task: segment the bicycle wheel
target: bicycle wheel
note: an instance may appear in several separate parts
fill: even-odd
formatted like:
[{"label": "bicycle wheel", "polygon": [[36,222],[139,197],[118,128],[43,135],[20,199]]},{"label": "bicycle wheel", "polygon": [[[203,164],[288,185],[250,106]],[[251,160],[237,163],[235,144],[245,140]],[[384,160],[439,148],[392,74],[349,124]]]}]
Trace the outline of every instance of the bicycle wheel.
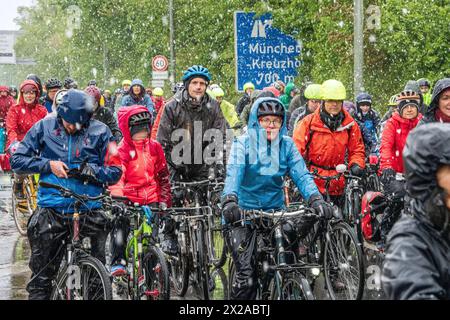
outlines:
[{"label": "bicycle wheel", "polygon": [[[13,190],[12,195],[12,211],[15,224],[20,235],[25,236],[27,235],[27,224],[29,219],[33,212],[33,211],[30,205],[30,201],[25,187],[24,188],[24,193],[28,199],[17,199]],[[27,183],[25,180],[23,184]]]},{"label": "bicycle wheel", "polygon": [[202,295],[203,300],[209,300],[209,283],[210,279],[209,268],[207,257],[207,251],[205,239],[204,227],[203,222],[200,221],[197,225],[196,235],[197,245],[197,277],[200,294]]},{"label": "bicycle wheel", "polygon": [[[74,257],[74,266],[73,264],[69,270],[65,264],[64,269],[59,273],[56,281],[56,285],[53,289],[51,296],[51,300],[112,300],[112,290],[110,277],[104,265],[97,259],[91,256],[85,256],[78,259]],[[70,288],[70,296],[68,294]]]},{"label": "bicycle wheel", "polygon": [[221,216],[214,216],[214,225],[211,229],[212,234],[213,248],[212,247],[213,252],[212,263],[217,268],[221,268],[225,264],[227,257],[227,249],[222,230],[222,225]]},{"label": "bicycle wheel", "polygon": [[325,245],[324,254],[324,272],[326,285],[332,300],[359,300],[362,298],[365,278],[364,271],[363,252],[356,239],[353,229],[347,223],[341,222],[333,226]]},{"label": "bicycle wheel", "polygon": [[229,293],[229,289],[227,277],[223,269],[219,268],[217,270],[217,268],[212,271],[210,276],[213,282],[214,286],[213,290],[210,291],[210,299],[213,300],[227,300],[230,298]]},{"label": "bicycle wheel", "polygon": [[179,249],[177,256],[170,256],[168,260],[169,264],[171,282],[174,288],[175,293],[180,297],[184,297],[188,288],[189,280],[189,270],[188,255],[182,254]]},{"label": "bicycle wheel", "polygon": [[145,290],[141,291],[141,297],[152,300],[169,300],[170,296],[169,270],[164,256],[160,249],[151,245],[147,250],[147,252],[143,259],[143,269],[145,281]]},{"label": "bicycle wheel", "polygon": [[278,289],[276,285],[272,285],[271,300],[313,300],[315,299],[310,285],[308,281],[302,273],[298,272],[287,274],[283,274],[281,284]]},{"label": "bicycle wheel", "polygon": [[362,229],[361,222],[361,203],[362,195],[358,192],[354,192],[352,197],[353,203],[352,208],[353,206],[353,226],[355,230],[357,237],[358,243],[362,246],[364,240],[363,239]]}]

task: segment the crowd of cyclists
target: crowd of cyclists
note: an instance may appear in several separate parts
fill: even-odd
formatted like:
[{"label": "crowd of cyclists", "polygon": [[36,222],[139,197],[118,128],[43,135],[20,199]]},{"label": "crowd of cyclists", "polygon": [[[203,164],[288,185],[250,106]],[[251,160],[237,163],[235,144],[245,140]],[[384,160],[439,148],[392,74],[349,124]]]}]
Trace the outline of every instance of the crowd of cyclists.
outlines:
[{"label": "crowd of cyclists", "polygon": [[[172,190],[171,185],[181,182],[195,182],[220,177],[225,181],[219,205],[229,251],[236,270],[232,282],[230,299],[256,299],[258,244],[255,227],[251,222],[241,223],[245,210],[275,211],[289,208],[288,198],[297,190],[296,200],[313,209],[320,219],[330,220],[336,218],[336,210],[346,211],[345,199],[348,176],[339,174],[338,166],[345,163],[349,176],[364,180],[371,175],[381,182],[378,187],[363,185],[365,194],[361,202],[374,205],[382,196],[391,199],[390,206],[361,221],[365,241],[373,242],[384,255],[382,278],[383,289],[388,299],[450,299],[450,78],[439,79],[433,86],[427,79],[409,80],[401,92],[394,93],[387,102],[388,110],[382,118],[374,107],[372,96],[366,92],[359,93],[352,102],[342,82],[331,78],[321,84],[308,82],[299,87],[278,81],[259,91],[250,81],[243,86],[244,93],[235,106],[227,100],[224,90],[212,82],[213,77],[205,66],[195,65],[185,71],[180,82],[173,86],[173,96],[165,101],[163,88],[146,88],[140,79],[124,80],[121,88],[113,91],[99,89],[94,79],[82,91],[75,80],[50,78],[44,83],[34,74],[28,75],[18,88],[0,86],[0,165],[3,170],[13,172],[15,197],[24,198],[22,181],[26,175],[38,173],[40,181],[58,185],[81,194],[94,197],[109,191],[112,195],[126,198],[140,206],[157,207],[162,213],[160,247],[167,256],[176,256],[182,249],[178,239],[179,225],[169,209],[183,206],[188,195],[182,190]],[[128,271],[125,247],[131,224],[125,220],[109,225],[100,202],[90,201],[75,209],[73,199],[62,196],[59,191],[51,188],[39,188],[37,207],[26,226],[31,248],[30,268],[33,273],[27,287],[30,299],[48,299],[64,253],[59,249],[68,229],[66,219],[77,209],[91,214],[83,216],[81,234],[91,238],[93,255],[104,264],[107,236],[111,234],[111,278],[125,277]],[[368,172],[369,163],[376,166],[375,172]],[[231,131],[234,136],[229,147],[227,140]],[[314,229],[313,222],[302,229]],[[202,205],[208,205],[205,193]]]}]

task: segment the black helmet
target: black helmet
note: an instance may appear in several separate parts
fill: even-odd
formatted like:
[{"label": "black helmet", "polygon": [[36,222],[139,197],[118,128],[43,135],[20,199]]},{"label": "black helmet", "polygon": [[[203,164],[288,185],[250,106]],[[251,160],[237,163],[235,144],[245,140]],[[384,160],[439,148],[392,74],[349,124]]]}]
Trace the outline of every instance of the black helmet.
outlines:
[{"label": "black helmet", "polygon": [[72,88],[72,84],[75,82],[74,79],[70,78],[72,77],[67,77],[66,79],[65,77],[64,84],[64,88],[66,89],[70,89]]},{"label": "black helmet", "polygon": [[268,115],[279,116],[283,118],[285,114],[285,110],[283,105],[282,104],[279,100],[274,98],[275,99],[269,99],[264,101],[259,104],[257,111],[257,117],[267,116]]},{"label": "black helmet", "polygon": [[129,123],[128,123],[130,128],[134,126],[147,125],[152,125],[152,115],[147,111],[143,112],[142,112],[132,115],[129,119]]},{"label": "black helmet", "polygon": [[88,86],[97,86],[97,84],[96,80],[90,80],[88,84]]},{"label": "black helmet", "polygon": [[60,80],[56,78],[49,78],[45,84],[47,90],[55,88],[62,88],[62,84]]},{"label": "black helmet", "polygon": [[29,74],[28,76],[27,74],[26,80],[31,80],[35,82],[38,85],[39,91],[42,95],[42,83],[40,79],[37,75],[33,74]]},{"label": "black helmet", "polygon": [[358,94],[356,98],[356,103],[358,106],[362,104],[363,103],[367,103],[371,105],[372,105],[372,96],[370,94],[363,92],[359,94]]},{"label": "black helmet", "polygon": [[424,78],[422,78],[418,80],[417,81],[419,85],[419,87],[426,86],[429,88],[431,87],[429,80]]},{"label": "black helmet", "polygon": [[180,91],[184,89],[184,84],[183,82],[179,82],[175,84],[172,89],[173,94],[178,93],[176,92]]}]

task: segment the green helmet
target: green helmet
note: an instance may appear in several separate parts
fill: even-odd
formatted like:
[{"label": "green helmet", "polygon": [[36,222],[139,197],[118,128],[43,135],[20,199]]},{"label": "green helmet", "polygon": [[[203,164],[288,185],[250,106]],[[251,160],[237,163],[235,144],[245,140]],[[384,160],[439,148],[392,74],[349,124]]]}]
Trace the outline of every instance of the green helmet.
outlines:
[{"label": "green helmet", "polygon": [[248,82],[244,84],[243,89],[245,91],[248,89],[253,89],[254,91],[255,87],[254,84],[250,82]]},{"label": "green helmet", "polygon": [[388,106],[397,106],[397,100],[396,102],[397,96],[398,95],[393,95],[389,100]]},{"label": "green helmet", "polygon": [[311,84],[309,85],[308,85],[304,92],[304,95],[306,99],[311,100],[321,100],[321,85],[319,84]]},{"label": "green helmet", "polygon": [[338,81],[339,80],[329,79],[331,80],[327,80],[322,84],[321,89],[321,99],[324,100],[345,100],[346,98],[346,91],[345,87],[342,82]]}]

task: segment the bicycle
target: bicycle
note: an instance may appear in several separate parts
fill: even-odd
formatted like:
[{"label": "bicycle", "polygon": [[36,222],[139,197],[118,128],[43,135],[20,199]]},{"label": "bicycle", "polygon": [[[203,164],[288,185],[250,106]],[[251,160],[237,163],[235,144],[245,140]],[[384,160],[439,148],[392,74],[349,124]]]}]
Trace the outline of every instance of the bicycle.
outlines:
[{"label": "bicycle", "polygon": [[[326,285],[331,299],[347,299],[358,300],[362,299],[364,287],[365,278],[364,257],[362,247],[362,243],[359,239],[354,229],[347,223],[346,218],[342,219],[342,215],[340,209],[336,207],[334,218],[325,222],[321,220],[315,225],[313,234],[308,235],[307,240],[308,246],[307,248],[308,252],[307,257],[319,264],[323,263]],[[313,176],[325,180],[326,200],[330,202],[329,190],[331,181],[340,179],[344,174],[346,167],[345,165],[339,165],[336,169],[339,174],[332,176],[319,176],[317,172],[313,172]],[[346,203],[349,195],[346,191]],[[356,214],[359,218],[360,211]],[[359,223],[359,231],[362,227]]]},{"label": "bicycle", "polygon": [[[183,200],[183,207],[171,208],[174,219],[179,226],[178,231],[178,240],[180,249],[176,256],[168,256],[168,259],[175,290],[178,296],[184,296],[187,290],[189,282],[189,275],[193,274],[193,282],[198,288],[203,299],[208,300],[214,296],[214,289],[219,289],[212,281],[210,269],[215,256],[214,251],[212,230],[215,225],[213,211],[210,206],[201,206],[201,201],[203,193],[203,188],[210,183],[210,179],[192,182],[173,182],[172,191],[179,189],[185,190],[187,194]],[[227,286],[220,285],[221,289],[226,290]],[[218,296],[227,296],[226,292]]]},{"label": "bicycle", "polygon": [[109,201],[110,196],[106,194],[102,194],[98,196],[92,197],[85,195],[81,195],[61,186],[41,181],[38,186],[46,188],[53,188],[60,191],[62,197],[75,199],[74,210],[72,218],[72,229],[69,223],[69,232],[67,238],[63,242],[56,255],[57,256],[64,245],[66,245],[66,252],[65,257],[61,263],[55,280],[53,280],[53,288],[50,300],[112,300],[112,290],[110,276],[102,262],[89,254],[89,245],[81,241],[80,236],[80,220],[82,213],[80,213],[80,207],[88,201],[98,201],[100,200]]},{"label": "bicycle", "polygon": [[11,176],[13,186],[11,200],[12,198],[12,213],[15,223],[15,224],[21,236],[27,236],[27,224],[29,219],[37,206],[37,189],[39,177],[38,173],[33,175],[29,175],[25,177],[22,183],[23,187],[22,191],[25,196],[24,200],[16,197],[15,188],[16,180],[13,174],[12,178]]},{"label": "bicycle", "polygon": [[[306,271],[317,266],[303,262],[298,259],[298,255],[293,249],[297,240],[293,242],[289,242],[289,236],[282,227],[290,221],[296,227],[298,220],[307,216],[316,219],[315,210],[300,206],[293,211],[283,210],[270,212],[266,212],[259,210],[242,210],[244,218],[232,224],[235,225],[244,225],[249,222],[252,223],[248,226],[256,232],[257,246],[256,267],[257,289],[257,299],[265,300],[269,299],[274,300],[314,300],[315,298],[309,283],[306,277]],[[229,269],[230,289],[231,292],[234,281],[236,272],[234,263],[231,259]],[[292,233],[297,234],[297,228]]]},{"label": "bicycle", "polygon": [[128,273],[125,277],[115,277],[113,283],[117,285],[119,295],[124,295],[133,300],[149,299],[156,300],[169,300],[170,294],[169,270],[164,255],[160,249],[156,244],[158,240],[159,215],[163,212],[158,208],[141,207],[137,205],[127,205],[123,206],[114,204],[112,206],[116,208],[115,220],[126,219],[130,220],[130,232],[127,243],[125,253],[125,257],[127,257]]}]

